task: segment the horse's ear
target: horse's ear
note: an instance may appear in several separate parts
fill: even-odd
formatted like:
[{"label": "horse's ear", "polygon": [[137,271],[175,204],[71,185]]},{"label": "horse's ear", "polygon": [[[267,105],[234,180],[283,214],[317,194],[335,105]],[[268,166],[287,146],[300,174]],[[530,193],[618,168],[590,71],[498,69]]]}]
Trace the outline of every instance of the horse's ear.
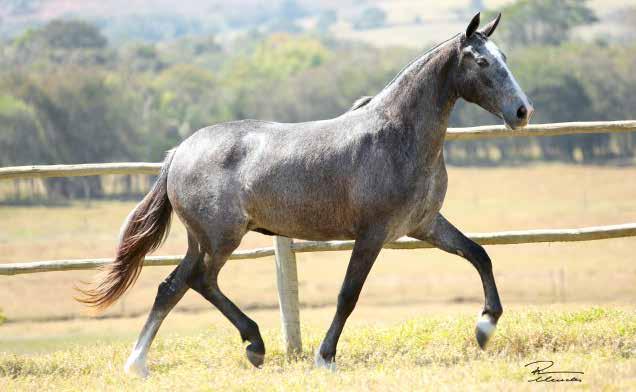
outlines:
[{"label": "horse's ear", "polygon": [[488,37],[490,37],[491,36],[498,25],[501,18],[501,13],[498,13],[498,14],[495,19],[488,23],[484,28],[480,30],[481,33]]},{"label": "horse's ear", "polygon": [[480,13],[478,12],[472,19],[467,28],[465,34],[466,38],[470,38],[475,32],[479,26],[480,20]]}]

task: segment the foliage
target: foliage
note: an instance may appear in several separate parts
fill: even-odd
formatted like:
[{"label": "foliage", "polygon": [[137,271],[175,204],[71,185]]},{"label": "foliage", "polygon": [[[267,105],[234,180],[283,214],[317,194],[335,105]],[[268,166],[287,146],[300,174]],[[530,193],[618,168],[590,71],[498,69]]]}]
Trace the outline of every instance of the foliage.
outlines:
[{"label": "foliage", "polygon": [[[504,41],[509,48],[522,46],[545,45],[559,45],[567,40],[572,29],[581,25],[597,22],[598,19],[593,10],[586,5],[587,0],[519,0],[499,10],[504,15],[504,21],[497,29],[497,39]],[[485,19],[494,17],[494,11],[484,15]]]},{"label": "foliage", "polygon": [[[127,160],[160,161],[164,152],[201,127],[224,121],[246,118],[256,118],[286,122],[314,120],[336,116],[347,110],[359,96],[376,94],[416,53],[407,49],[373,47],[335,40],[327,35],[253,32],[222,43],[212,35],[188,37],[188,32],[179,27],[173,33],[147,37],[147,42],[110,46],[99,28],[82,21],[55,20],[38,28],[27,30],[13,40],[3,42],[0,60],[0,129],[1,165]],[[537,107],[534,122],[626,119],[634,116],[636,77],[632,71],[636,55],[634,44],[576,43],[565,41],[572,26],[595,19],[583,1],[571,0],[554,4],[547,0],[532,2],[521,0],[510,5],[495,38],[512,42],[507,53],[511,69]],[[636,139],[628,135],[584,135],[563,137],[517,140],[507,139],[466,143],[447,143],[446,159],[453,164],[517,163],[535,159],[590,162],[605,159],[634,157]],[[451,126],[487,124],[499,121],[478,107],[460,102],[451,119]],[[299,16],[306,12],[289,2],[267,11],[276,15],[284,9]],[[316,29],[325,31],[337,17],[335,11],[324,11],[323,25]],[[183,38],[158,44],[150,41],[175,36]],[[550,29],[560,29],[545,36],[530,36]],[[91,193],[100,194],[97,182]],[[550,5],[552,15],[544,15]],[[529,31],[513,28],[522,25]]]},{"label": "foliage", "polygon": [[319,31],[323,32],[327,32],[333,24],[334,25],[338,20],[338,15],[336,10],[331,9],[321,12],[319,16],[316,23],[316,27]]},{"label": "foliage", "polygon": [[107,45],[107,40],[94,25],[88,23],[83,21],[77,21],[53,20],[42,28],[35,31],[28,31],[26,36],[19,38],[20,45],[30,45],[34,44],[51,48],[72,49],[85,48],[101,49]]},{"label": "foliage", "polygon": [[376,7],[371,7],[363,10],[361,14],[353,21],[353,25],[354,29],[359,30],[365,30],[383,27],[385,25],[387,16],[385,11],[383,9]]},{"label": "foliage", "polygon": [[2,6],[10,16],[11,15],[17,16],[32,13],[37,10],[42,0],[4,0]]},{"label": "foliage", "polygon": [[114,42],[135,41],[140,41],[148,43],[157,42],[195,35],[200,35],[213,34],[219,30],[219,21],[209,17],[194,18],[174,13],[152,12],[144,14],[136,14],[124,15],[113,19],[97,20],[97,24],[103,26],[104,34],[111,38]]}]

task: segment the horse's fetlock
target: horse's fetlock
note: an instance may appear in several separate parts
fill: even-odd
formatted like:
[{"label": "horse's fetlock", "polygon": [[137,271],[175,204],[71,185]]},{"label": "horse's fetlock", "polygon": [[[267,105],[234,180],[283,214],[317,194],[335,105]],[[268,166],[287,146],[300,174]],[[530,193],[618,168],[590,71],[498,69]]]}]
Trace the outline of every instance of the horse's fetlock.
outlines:
[{"label": "horse's fetlock", "polygon": [[323,347],[321,347],[319,351],[319,354],[325,362],[334,362],[336,353],[335,349],[327,349]]},{"label": "horse's fetlock", "polygon": [[493,320],[496,323],[503,313],[503,310],[501,306],[497,306],[493,307],[486,307],[483,312],[482,314],[490,316]]}]

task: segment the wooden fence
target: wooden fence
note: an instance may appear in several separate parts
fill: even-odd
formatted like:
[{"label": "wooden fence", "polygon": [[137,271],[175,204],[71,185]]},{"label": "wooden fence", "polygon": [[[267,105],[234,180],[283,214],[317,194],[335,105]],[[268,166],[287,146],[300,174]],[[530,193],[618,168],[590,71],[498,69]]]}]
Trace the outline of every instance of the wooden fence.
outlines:
[{"label": "wooden fence", "polygon": [[[353,241],[329,241],[325,242],[311,241],[294,242],[288,238],[275,236],[273,247],[262,248],[235,252],[229,259],[238,260],[275,256],[278,290],[283,336],[288,353],[299,352],[301,347],[297,273],[295,253],[310,252],[352,250]],[[618,225],[569,229],[553,229],[467,234],[470,238],[483,245],[519,244],[528,243],[586,241],[636,236],[636,222]],[[472,140],[508,136],[514,137],[525,136],[542,136],[599,133],[614,133],[636,131],[636,121],[614,121],[612,122],[586,122],[531,125],[521,130],[509,130],[502,126],[490,126],[454,129],[448,129],[446,140]],[[99,164],[28,166],[0,168],[0,179],[64,177],[116,174],[158,174],[161,163],[108,163]],[[13,275],[43,272],[93,269],[110,263],[112,259],[84,259],[82,260],[63,260],[0,264],[0,275]],[[431,248],[431,244],[409,238],[403,238],[385,245],[389,249],[412,249]],[[145,258],[144,266],[162,266],[178,264],[183,256],[155,256]]]}]

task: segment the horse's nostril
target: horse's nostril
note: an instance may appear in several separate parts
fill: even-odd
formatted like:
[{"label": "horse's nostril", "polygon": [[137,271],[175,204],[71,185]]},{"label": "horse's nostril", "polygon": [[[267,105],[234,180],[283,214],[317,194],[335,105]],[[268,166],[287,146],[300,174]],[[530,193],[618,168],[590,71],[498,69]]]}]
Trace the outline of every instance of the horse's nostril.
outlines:
[{"label": "horse's nostril", "polygon": [[528,113],[528,111],[525,105],[523,105],[519,107],[517,111],[517,118],[520,119],[525,119]]}]

